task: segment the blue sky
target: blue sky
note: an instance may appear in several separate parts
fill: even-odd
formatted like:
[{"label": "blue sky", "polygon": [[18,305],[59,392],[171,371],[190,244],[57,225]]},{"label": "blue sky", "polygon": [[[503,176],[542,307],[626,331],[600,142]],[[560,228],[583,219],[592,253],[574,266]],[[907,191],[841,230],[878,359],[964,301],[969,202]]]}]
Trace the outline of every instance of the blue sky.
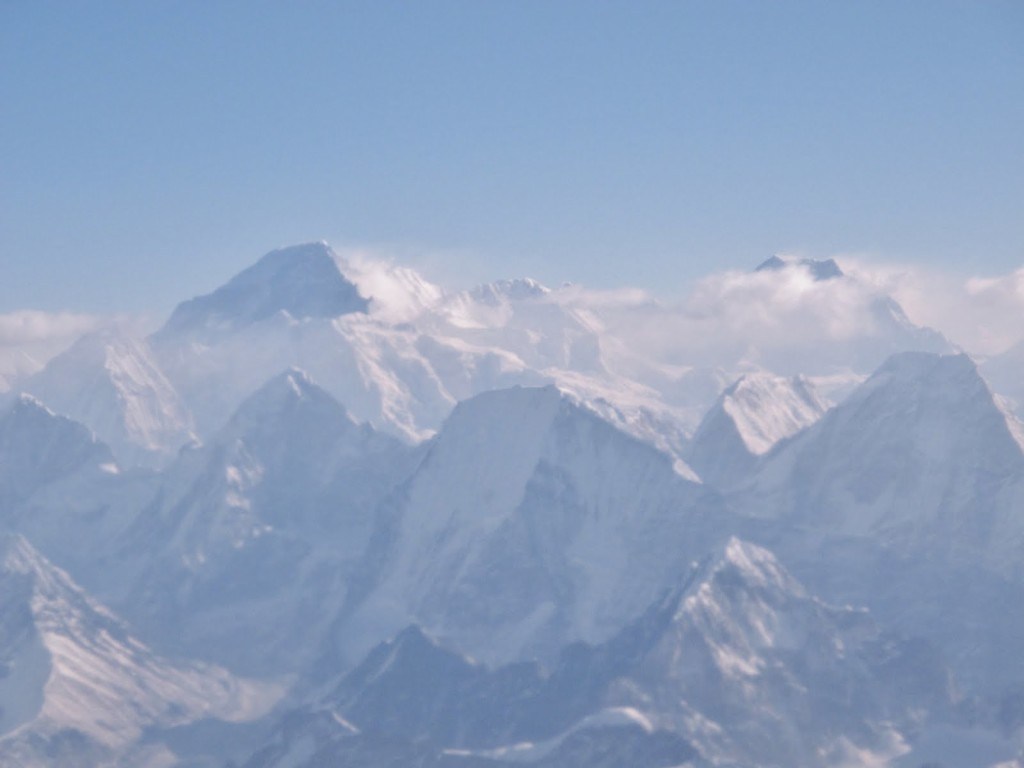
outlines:
[{"label": "blue sky", "polygon": [[450,282],[529,274],[552,284],[567,280],[599,287],[634,285],[670,294],[714,269],[751,266],[778,250],[816,256],[853,252],[972,274],[1001,273],[1024,265],[1024,4],[1017,2],[558,2],[228,2],[66,3],[0,1],[0,309],[167,312],[177,300],[211,289],[273,247],[313,239],[380,248]]}]

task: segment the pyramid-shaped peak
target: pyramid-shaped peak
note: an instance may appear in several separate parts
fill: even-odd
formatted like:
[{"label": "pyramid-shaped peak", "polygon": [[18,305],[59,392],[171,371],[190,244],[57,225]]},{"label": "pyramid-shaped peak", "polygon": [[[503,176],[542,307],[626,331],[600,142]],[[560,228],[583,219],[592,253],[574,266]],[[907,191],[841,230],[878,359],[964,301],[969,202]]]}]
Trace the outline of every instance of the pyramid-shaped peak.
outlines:
[{"label": "pyramid-shaped peak", "polygon": [[1003,408],[986,384],[973,361],[965,354],[941,354],[918,352],[903,352],[890,357],[838,407],[820,424],[835,426],[844,425],[858,440],[876,430],[893,439],[910,439],[908,430],[930,430],[925,448],[930,451],[940,443],[953,447],[966,445],[970,439],[977,439],[990,453],[999,445],[1018,444],[1008,452],[1020,458],[1021,451],[1018,424]]},{"label": "pyramid-shaped peak", "polygon": [[268,380],[252,397],[286,397],[290,399],[302,399],[317,396],[321,393],[327,394],[314,382],[305,370],[293,366]]},{"label": "pyramid-shaped peak", "polygon": [[315,241],[280,248],[270,251],[258,260],[256,264],[239,274],[266,272],[276,272],[281,269],[291,272],[325,276],[330,275],[332,270],[339,271],[340,258],[325,241]]},{"label": "pyramid-shaped peak", "polygon": [[725,389],[703,418],[691,442],[687,459],[704,481],[724,489],[740,481],[754,468],[757,458],[766,454],[782,441],[811,426],[827,411],[829,405],[818,393],[811,382],[800,376],[786,378],[767,373],[758,372],[744,375]]},{"label": "pyramid-shaped peak", "polygon": [[[979,372],[974,361],[967,354],[941,354],[917,352],[904,352],[892,356],[846,400],[844,410],[861,409],[874,402],[887,409],[890,415],[902,414],[901,418],[940,419],[944,423],[955,423],[971,434],[981,434],[980,430],[987,430],[989,449],[1009,438],[1019,446],[1011,452],[1017,456],[1024,448],[1024,435],[1019,424],[996,398]],[[961,431],[960,440],[967,440],[967,434]]]},{"label": "pyramid-shaped peak", "polygon": [[77,421],[56,413],[34,395],[23,392],[19,394],[12,405],[5,414],[0,414],[0,446],[5,441],[22,441],[21,453],[31,452],[31,445],[36,444],[53,447],[56,442],[70,449],[75,446],[95,448],[106,455],[107,449],[86,426]]},{"label": "pyramid-shaped peak", "polygon": [[777,255],[774,255],[755,268],[755,272],[774,271],[779,271],[795,267],[806,269],[816,281],[823,281],[843,277],[844,273],[834,259],[817,260],[809,258],[793,259],[785,259]]},{"label": "pyramid-shaped peak", "polygon": [[773,589],[802,594],[803,590],[799,584],[779,562],[772,552],[762,547],[733,536],[715,550],[700,568],[698,575],[691,590],[699,589],[702,584],[725,583],[732,588],[739,585],[749,589]]},{"label": "pyramid-shaped peak", "polygon": [[240,433],[272,431],[283,425],[290,428],[297,428],[302,425],[319,424],[321,428],[341,429],[346,430],[357,426],[345,409],[334,397],[314,382],[304,370],[292,367],[273,377],[241,403],[222,432],[235,437]]},{"label": "pyramid-shaped peak", "polygon": [[775,396],[792,395],[805,399],[808,403],[817,404],[823,411],[826,406],[813,384],[803,375],[785,377],[766,372],[759,371],[742,375],[722,392],[721,399],[739,402]]},{"label": "pyramid-shaped peak", "polygon": [[341,271],[339,258],[325,242],[315,242],[273,250],[212,293],[189,300],[179,305],[157,337],[161,339],[177,333],[232,331],[283,312],[296,319],[330,318],[352,313],[366,313],[370,303]]},{"label": "pyramid-shaped peak", "polygon": [[21,395],[7,412],[0,415],[0,504],[27,498],[39,488],[85,468],[113,467],[113,457],[108,447],[97,439],[87,427],[71,419],[54,413],[32,395]]},{"label": "pyramid-shaped peak", "polygon": [[383,647],[388,649],[388,666],[398,663],[408,668],[427,666],[433,667],[436,673],[438,666],[467,670],[477,665],[470,658],[446,647],[434,637],[426,632],[418,625],[412,623],[391,639],[383,643]]}]

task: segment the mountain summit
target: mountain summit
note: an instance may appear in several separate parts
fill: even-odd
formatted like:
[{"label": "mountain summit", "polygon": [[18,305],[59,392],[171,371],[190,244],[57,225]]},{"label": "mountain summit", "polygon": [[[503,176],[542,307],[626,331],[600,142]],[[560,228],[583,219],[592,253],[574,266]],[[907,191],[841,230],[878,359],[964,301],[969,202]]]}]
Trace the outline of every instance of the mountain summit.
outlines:
[{"label": "mountain summit", "polygon": [[742,377],[725,389],[701,422],[691,444],[687,459],[703,480],[724,487],[738,480],[754,467],[757,457],[764,455],[780,441],[811,425],[826,412],[828,405],[819,395],[810,381],[801,376],[786,378],[763,373],[752,373]]},{"label": "mountain summit", "polygon": [[845,276],[843,272],[834,259],[819,260],[807,258],[794,260],[788,260],[775,255],[763,262],[755,268],[756,272],[783,270],[792,267],[802,267],[808,270],[815,281],[823,281]]},{"label": "mountain summit", "polygon": [[279,249],[266,254],[254,265],[244,270],[212,293],[183,302],[174,311],[157,337],[180,333],[232,331],[270,317],[282,311],[297,319],[331,317],[354,313],[366,313],[370,303],[340,271],[338,255],[324,242],[316,242]]}]

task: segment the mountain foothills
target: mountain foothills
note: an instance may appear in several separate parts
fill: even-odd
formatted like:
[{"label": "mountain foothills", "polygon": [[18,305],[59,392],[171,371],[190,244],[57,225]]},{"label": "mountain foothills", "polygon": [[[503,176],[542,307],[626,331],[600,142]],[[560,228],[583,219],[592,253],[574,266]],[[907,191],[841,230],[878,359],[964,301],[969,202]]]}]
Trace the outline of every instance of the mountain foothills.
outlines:
[{"label": "mountain foothills", "polygon": [[913,325],[896,301],[827,261],[769,259],[755,270],[705,285],[684,305],[669,305],[635,292],[597,292],[517,278],[449,294],[403,266],[342,258],[321,242],[273,251],[218,289],[180,304],[161,329],[146,337],[111,328],[86,334],[35,372],[8,377],[0,415],[0,760],[10,766],[148,766],[544,768],[1024,767],[1024,465],[1024,429],[1015,415],[1014,351],[977,364],[934,331]]}]

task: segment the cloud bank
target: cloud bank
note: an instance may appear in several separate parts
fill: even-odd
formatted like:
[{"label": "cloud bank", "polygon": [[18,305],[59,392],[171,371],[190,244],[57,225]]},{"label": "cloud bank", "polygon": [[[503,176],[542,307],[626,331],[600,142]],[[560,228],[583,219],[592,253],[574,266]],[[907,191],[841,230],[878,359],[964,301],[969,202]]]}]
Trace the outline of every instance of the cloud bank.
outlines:
[{"label": "cloud bank", "polygon": [[981,357],[999,354],[1024,340],[1024,268],[996,276],[960,276],[917,265],[895,264],[855,257],[846,257],[842,262],[844,270],[881,292],[889,294],[902,305],[908,316],[917,324],[935,328],[965,351]]}]

